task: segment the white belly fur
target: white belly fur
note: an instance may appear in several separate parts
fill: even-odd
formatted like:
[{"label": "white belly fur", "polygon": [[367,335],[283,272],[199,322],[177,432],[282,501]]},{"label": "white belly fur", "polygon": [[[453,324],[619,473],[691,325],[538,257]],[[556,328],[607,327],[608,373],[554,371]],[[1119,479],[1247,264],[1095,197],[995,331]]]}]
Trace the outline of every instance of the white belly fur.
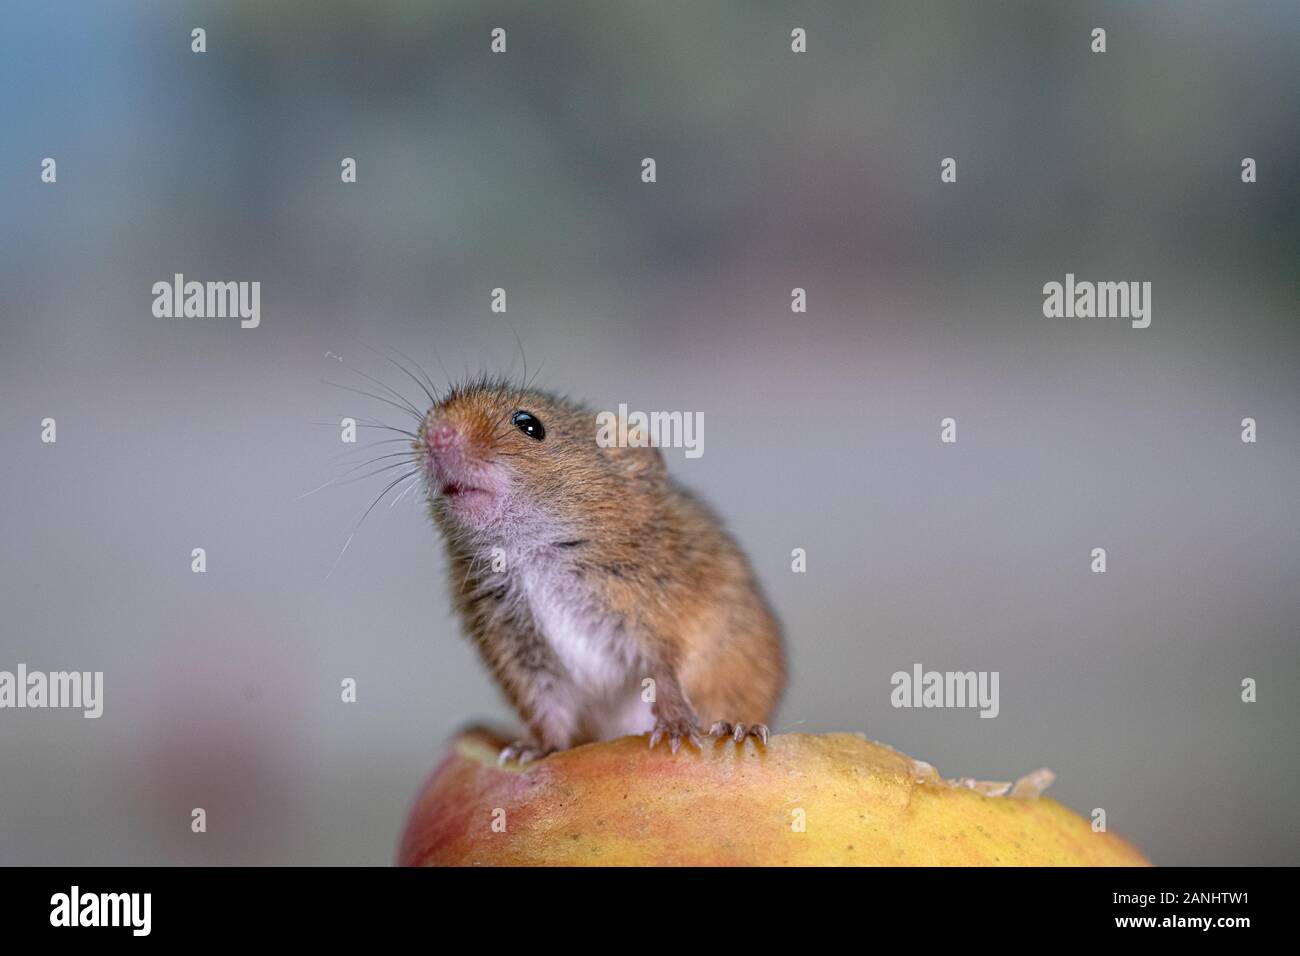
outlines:
[{"label": "white belly fur", "polygon": [[521,573],[518,584],[539,630],[567,672],[575,721],[592,736],[602,740],[622,735],[649,733],[655,722],[648,703],[641,699],[641,680],[649,675],[642,673],[636,650],[614,621],[604,614],[594,599],[573,576],[562,572],[548,573]]}]

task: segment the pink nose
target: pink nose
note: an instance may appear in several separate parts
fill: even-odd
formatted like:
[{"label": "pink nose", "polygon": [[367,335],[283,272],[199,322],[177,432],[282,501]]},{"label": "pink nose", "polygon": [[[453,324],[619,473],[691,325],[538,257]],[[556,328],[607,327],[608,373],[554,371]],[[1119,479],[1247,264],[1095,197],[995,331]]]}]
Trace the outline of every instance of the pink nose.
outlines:
[{"label": "pink nose", "polygon": [[445,423],[431,426],[428,432],[428,443],[431,448],[437,451],[447,450],[460,443],[460,434],[454,426]]}]

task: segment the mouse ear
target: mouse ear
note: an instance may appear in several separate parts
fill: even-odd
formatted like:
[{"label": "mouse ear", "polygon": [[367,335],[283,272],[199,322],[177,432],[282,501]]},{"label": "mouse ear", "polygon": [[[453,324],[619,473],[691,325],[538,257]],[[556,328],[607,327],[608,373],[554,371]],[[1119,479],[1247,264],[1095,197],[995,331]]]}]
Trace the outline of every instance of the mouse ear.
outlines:
[{"label": "mouse ear", "polygon": [[659,448],[651,443],[648,430],[635,419],[631,421],[621,416],[616,418],[612,417],[603,423],[598,436],[598,443],[606,454],[628,473],[648,476],[666,473],[663,456]]}]

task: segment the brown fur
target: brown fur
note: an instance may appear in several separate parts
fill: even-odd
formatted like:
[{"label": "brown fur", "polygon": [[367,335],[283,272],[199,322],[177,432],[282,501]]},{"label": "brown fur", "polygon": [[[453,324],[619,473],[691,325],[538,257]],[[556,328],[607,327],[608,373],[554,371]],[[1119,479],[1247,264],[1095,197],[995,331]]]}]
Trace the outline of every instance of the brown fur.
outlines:
[{"label": "brown fur", "polygon": [[[499,514],[478,526],[461,521],[434,487],[430,489],[431,512],[445,539],[451,563],[453,600],[472,641],[543,751],[609,736],[608,729],[564,716],[563,707],[553,706],[570,677],[539,623],[536,603],[522,598],[516,580],[491,568],[491,548],[504,544],[514,562],[539,562],[556,595],[581,594],[585,616],[599,621],[636,651],[628,666],[628,678],[654,677],[657,697],[653,710],[660,726],[674,735],[718,721],[754,725],[769,721],[784,686],[784,659],[779,629],[743,553],[710,511],[669,477],[658,448],[600,448],[594,411],[537,390],[517,391],[502,383],[481,382],[455,389],[429,411],[421,437],[435,424],[451,424],[465,436],[467,454],[509,486]],[[523,409],[542,420],[546,439],[537,442],[510,424],[513,412]]]}]

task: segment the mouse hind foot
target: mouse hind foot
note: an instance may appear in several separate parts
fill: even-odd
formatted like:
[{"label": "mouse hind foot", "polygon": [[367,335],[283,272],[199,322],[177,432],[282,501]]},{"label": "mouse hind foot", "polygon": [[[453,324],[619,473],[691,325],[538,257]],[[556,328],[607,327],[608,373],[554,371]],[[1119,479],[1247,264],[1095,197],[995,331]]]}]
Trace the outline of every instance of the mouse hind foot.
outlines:
[{"label": "mouse hind foot", "polygon": [[720,720],[713,723],[707,736],[717,739],[729,736],[739,745],[748,737],[758,738],[765,746],[768,742],[770,731],[766,724],[760,723],[733,723],[726,721]]},{"label": "mouse hind foot", "polygon": [[524,765],[535,760],[540,760],[561,748],[549,748],[524,740],[517,740],[501,748],[498,754],[498,766],[516,760],[520,765]]}]

